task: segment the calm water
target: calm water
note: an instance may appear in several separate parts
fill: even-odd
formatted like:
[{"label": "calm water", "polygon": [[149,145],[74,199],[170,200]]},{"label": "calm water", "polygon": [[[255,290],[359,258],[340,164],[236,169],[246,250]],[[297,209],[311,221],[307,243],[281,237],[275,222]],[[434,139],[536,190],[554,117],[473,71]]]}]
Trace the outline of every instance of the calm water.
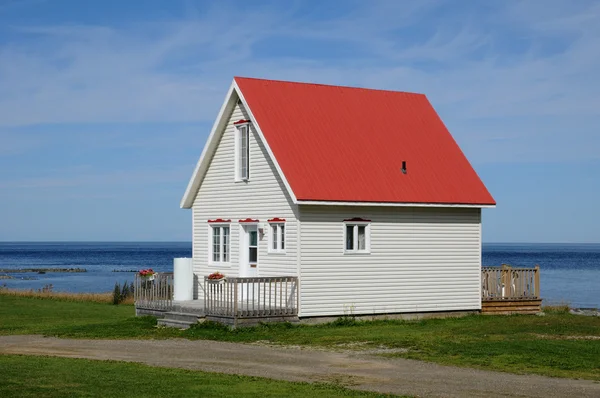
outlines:
[{"label": "calm water", "polygon": [[600,244],[483,244],[483,264],[495,266],[505,263],[515,265],[532,267],[538,263],[541,268],[541,295],[548,304],[568,303],[572,306],[584,308],[600,308]]},{"label": "calm water", "polygon": [[[0,280],[0,284],[13,288],[37,289],[51,283],[56,291],[96,292],[110,291],[116,282],[133,281],[133,272],[112,272],[117,271],[137,270],[150,267],[159,272],[172,271],[172,262],[174,257],[191,257],[191,242],[161,243],[146,242],[142,243],[0,243],[0,268],[26,268],[44,267],[67,268],[78,267],[87,269],[87,273],[10,274],[18,279]],[[547,302],[554,303],[565,302],[577,307],[600,307],[600,244],[483,244],[483,264],[496,266],[505,263],[517,266],[533,266],[539,263],[542,269],[541,278],[542,295]],[[35,280],[20,279],[29,277]]]},{"label": "calm water", "polygon": [[173,257],[192,257],[191,242],[174,242],[164,243],[160,242],[120,243],[105,242],[99,243],[72,243],[68,242],[52,243],[0,243],[0,269],[13,268],[84,268],[88,271],[84,273],[55,273],[39,274],[35,273],[9,274],[17,278],[35,277],[35,280],[18,279],[0,280],[0,284],[11,288],[38,289],[48,284],[52,284],[55,291],[90,292],[98,292],[111,291],[116,282],[133,281],[134,272],[113,272],[136,270],[151,268],[158,272],[173,272]]}]

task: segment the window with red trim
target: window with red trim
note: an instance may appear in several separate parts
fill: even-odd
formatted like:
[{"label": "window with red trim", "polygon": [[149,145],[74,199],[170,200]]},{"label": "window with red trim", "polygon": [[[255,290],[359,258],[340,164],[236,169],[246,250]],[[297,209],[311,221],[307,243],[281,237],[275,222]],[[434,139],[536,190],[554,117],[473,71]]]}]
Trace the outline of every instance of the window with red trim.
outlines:
[{"label": "window with red trim", "polygon": [[237,181],[247,181],[249,177],[250,136],[249,132],[250,130],[248,122],[245,121],[235,125],[235,153],[236,159],[235,163],[236,165],[235,175]]},{"label": "window with red trim", "polygon": [[230,263],[230,225],[211,225],[210,228],[211,234],[210,255],[210,259],[211,263]]},{"label": "window with red trim", "polygon": [[285,253],[285,222],[271,222],[270,220],[269,224],[270,228],[269,235],[269,253]]}]

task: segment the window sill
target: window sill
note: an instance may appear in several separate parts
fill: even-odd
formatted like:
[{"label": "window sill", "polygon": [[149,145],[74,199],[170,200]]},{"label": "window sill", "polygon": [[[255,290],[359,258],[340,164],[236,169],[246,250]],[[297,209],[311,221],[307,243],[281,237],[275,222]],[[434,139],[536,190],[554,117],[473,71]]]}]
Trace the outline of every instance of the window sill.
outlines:
[{"label": "window sill", "polygon": [[271,255],[285,255],[288,253],[285,251],[269,251],[268,254]]},{"label": "window sill", "polygon": [[222,268],[231,268],[231,262],[209,262],[208,265],[209,267],[213,267],[217,268],[221,267]]},{"label": "window sill", "polygon": [[249,179],[235,179],[234,182],[237,183],[245,183],[249,182]]},{"label": "window sill", "polygon": [[369,251],[344,251],[344,255],[369,255],[372,253]]}]

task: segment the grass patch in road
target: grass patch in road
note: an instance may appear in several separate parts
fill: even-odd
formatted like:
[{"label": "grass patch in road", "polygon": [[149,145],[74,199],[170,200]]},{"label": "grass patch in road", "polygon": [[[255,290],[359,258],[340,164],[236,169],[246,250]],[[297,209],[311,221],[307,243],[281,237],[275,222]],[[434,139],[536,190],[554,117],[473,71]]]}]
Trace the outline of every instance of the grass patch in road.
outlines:
[{"label": "grass patch in road", "polygon": [[0,396],[5,398],[14,397],[120,397],[229,397],[312,397],[316,396],[339,397],[381,397],[386,395],[349,390],[335,385],[286,382],[254,377],[231,375],[167,368],[153,367],[136,363],[30,356],[0,356],[0,372],[2,379],[0,386]]},{"label": "grass patch in road", "polygon": [[80,303],[5,296],[0,294],[0,334],[39,334],[62,337],[83,338],[166,338],[175,337],[249,343],[258,342],[277,344],[360,350],[372,350],[383,355],[424,360],[444,364],[520,373],[527,373],[551,376],[600,380],[600,317],[571,315],[563,310],[547,311],[545,316],[516,315],[512,316],[469,316],[461,318],[433,319],[417,321],[375,321],[367,322],[341,321],[323,325],[302,325],[276,324],[233,330],[212,323],[199,324],[186,331],[156,327],[156,319],[151,317],[134,317],[133,306],[117,306],[84,302]]}]

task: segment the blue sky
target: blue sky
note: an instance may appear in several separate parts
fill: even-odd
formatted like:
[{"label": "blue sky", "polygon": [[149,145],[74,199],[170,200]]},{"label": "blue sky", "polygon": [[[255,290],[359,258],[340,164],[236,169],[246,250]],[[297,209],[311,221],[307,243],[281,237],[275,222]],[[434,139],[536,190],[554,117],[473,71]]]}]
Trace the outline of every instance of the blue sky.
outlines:
[{"label": "blue sky", "polygon": [[486,242],[600,242],[600,50],[600,3],[588,1],[284,1],[141,1],[0,0],[0,240],[191,240],[191,212],[179,209],[179,202],[233,76],[236,75],[421,92],[426,94],[498,202],[497,208],[484,211],[483,235]]}]

